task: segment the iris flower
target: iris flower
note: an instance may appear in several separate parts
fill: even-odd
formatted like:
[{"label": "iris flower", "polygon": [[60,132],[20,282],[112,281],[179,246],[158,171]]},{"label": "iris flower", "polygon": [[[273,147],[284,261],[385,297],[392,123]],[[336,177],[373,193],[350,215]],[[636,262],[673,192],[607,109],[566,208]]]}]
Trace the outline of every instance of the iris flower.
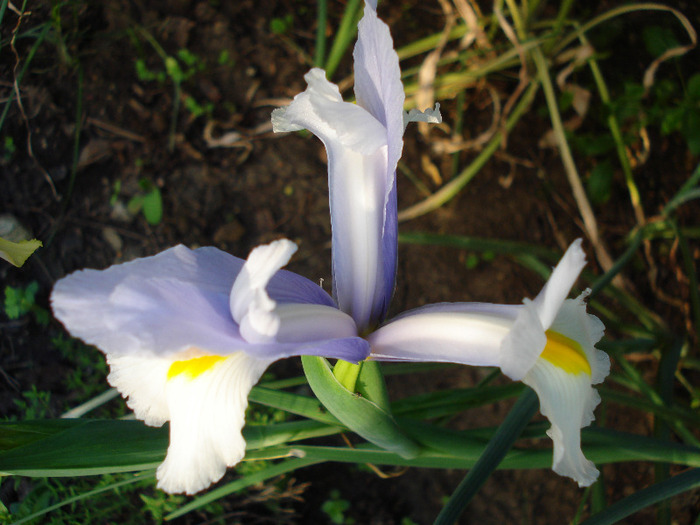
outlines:
[{"label": "iris flower", "polygon": [[544,287],[534,300],[525,299],[523,305],[503,305],[480,303],[444,303],[428,305],[407,312],[390,321],[367,337],[373,349],[370,359],[390,361],[420,361],[449,362],[481,366],[497,366],[511,379],[520,380],[534,389],[540,399],[540,410],[549,419],[551,426],[547,433],[553,441],[553,471],[572,478],[581,486],[588,486],[597,479],[598,470],[581,452],[580,429],[590,424],[594,418],[593,411],[601,399],[592,385],[602,382],[609,372],[610,363],[607,354],[593,347],[603,335],[604,327],[598,318],[586,312],[583,294],[576,299],[567,299],[570,290],[585,264],[585,256],[577,239],[569,248]]},{"label": "iris flower", "polygon": [[333,293],[341,310],[351,314],[362,333],[375,327],[385,316],[394,288],[397,259],[397,210],[395,173],[402,150],[404,129],[409,121],[441,122],[439,107],[422,113],[416,110],[406,113],[403,109],[405,96],[400,77],[399,61],[387,26],[377,18],[376,2],[366,1],[363,17],[358,26],[358,39],[354,50],[355,104],[343,101],[337,86],[328,81],[323,70],[314,68],[304,76],[308,86],[289,106],[275,110],[272,117],[274,131],[283,132],[308,129],[322,141],[327,151],[332,240]]},{"label": "iris flower", "polygon": [[71,334],[104,351],[110,367],[108,381],[122,393],[137,417],[153,427],[170,420],[170,442],[165,461],[157,468],[158,487],[168,492],[196,493],[222,478],[227,466],[235,466],[246,453],[242,431],[248,393],[269,365],[280,358],[302,355],[320,355],[356,362],[368,356],[369,344],[357,336],[356,324],[350,316],[338,310],[332,298],[316,284],[296,274],[281,269],[296,250],[296,245],[287,239],[255,248],[246,261],[211,247],[192,250],[180,245],[157,255],[114,266],[102,271],[82,269],[56,282],[51,298],[54,313]]}]

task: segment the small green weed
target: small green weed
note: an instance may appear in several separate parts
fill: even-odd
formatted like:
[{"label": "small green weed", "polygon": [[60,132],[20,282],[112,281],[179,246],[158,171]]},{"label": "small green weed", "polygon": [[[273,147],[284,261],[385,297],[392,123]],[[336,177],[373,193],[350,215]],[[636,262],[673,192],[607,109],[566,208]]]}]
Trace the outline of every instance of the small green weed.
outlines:
[{"label": "small green weed", "polygon": [[271,33],[279,35],[284,34],[288,32],[293,26],[293,18],[291,14],[288,14],[283,17],[273,18],[270,22],[269,26]]},{"label": "small green weed", "polygon": [[50,407],[51,393],[46,391],[41,391],[36,388],[36,385],[32,385],[30,390],[22,392],[22,399],[15,399],[13,400],[21,414],[21,420],[43,419],[52,416]]},{"label": "small green weed", "polygon": [[0,154],[0,158],[5,162],[11,161],[17,149],[12,136],[5,136],[3,142],[2,154]]},{"label": "small green weed", "polygon": [[159,188],[148,179],[143,178],[138,182],[142,192],[131,198],[127,204],[127,208],[131,214],[136,214],[141,211],[149,224],[155,226],[161,222],[163,215],[163,206],[161,193]]},{"label": "small green weed", "polygon": [[329,499],[323,503],[321,509],[328,516],[332,523],[339,525],[350,525],[354,523],[354,519],[345,516],[345,512],[350,508],[350,502],[341,498],[339,490],[332,490],[329,495]]},{"label": "small green weed", "polygon": [[32,281],[24,288],[17,288],[10,286],[5,287],[4,311],[9,319],[18,319],[30,313],[32,313],[36,322],[42,326],[46,326],[49,321],[49,315],[47,310],[41,307],[36,304],[36,295],[39,289],[39,285],[36,281]]}]

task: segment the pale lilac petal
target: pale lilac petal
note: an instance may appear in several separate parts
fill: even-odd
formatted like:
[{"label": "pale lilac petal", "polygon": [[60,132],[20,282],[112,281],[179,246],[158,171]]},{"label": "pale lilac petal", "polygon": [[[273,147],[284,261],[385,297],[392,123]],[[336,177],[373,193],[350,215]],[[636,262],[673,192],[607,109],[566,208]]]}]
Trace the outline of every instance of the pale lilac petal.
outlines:
[{"label": "pale lilac petal", "polygon": [[249,312],[251,308],[262,315],[262,312],[271,312],[274,308],[276,303],[267,295],[266,288],[273,275],[280,269],[285,266],[298,248],[294,243],[286,239],[282,239],[266,245],[262,245],[253,249],[250,254],[232,286],[230,293],[230,310],[233,319],[240,324],[242,320]]},{"label": "pale lilac petal", "polygon": [[347,314],[337,309],[321,305],[299,304],[286,304],[277,306],[276,311],[280,324],[276,337],[276,341],[282,343],[298,343],[334,338],[357,337],[357,330],[354,320]]},{"label": "pale lilac petal", "polygon": [[[360,337],[347,337],[291,344],[291,343],[275,345],[271,350],[271,354],[278,356],[283,352],[285,353],[284,357],[307,355],[313,355],[345,360],[353,363],[357,363],[367,358],[370,353],[370,345],[366,340]],[[261,347],[256,354],[264,358],[267,347]]]},{"label": "pale lilac petal", "polygon": [[103,271],[91,270],[78,271],[58,281],[52,293],[51,302],[55,315],[72,334],[110,354],[119,355],[142,353],[152,355],[174,353],[190,346],[206,348],[215,353],[227,354],[245,344],[231,318],[228,303],[228,292],[243,261],[213,248],[203,248],[193,251],[179,245],[154,256],[111,267]]},{"label": "pale lilac petal", "polygon": [[503,373],[513,380],[521,380],[534,365],[545,347],[546,341],[546,336],[537,311],[532,301],[525,299],[524,305],[519,311],[511,330],[503,340],[501,345],[500,366]]},{"label": "pale lilac petal", "polygon": [[443,303],[422,307],[406,313],[390,321],[367,337],[372,347],[371,358],[375,360],[449,362],[478,366],[496,366],[500,364],[501,344],[511,328],[517,311],[523,307],[506,305],[505,306],[479,303]]},{"label": "pale lilac petal", "polygon": [[308,86],[305,91],[297,95],[289,106],[274,110],[272,115],[273,131],[280,132],[307,129],[317,136],[327,148],[346,148],[363,155],[370,155],[387,143],[386,129],[379,120],[360,106],[343,101],[336,85],[328,81],[323,70],[314,67],[305,76]]},{"label": "pale lilac petal", "polygon": [[[377,119],[360,106],[343,102],[336,86],[327,81],[323,70],[313,69],[305,76],[308,84],[307,90],[296,96],[291,105],[273,112],[273,128],[277,131],[286,131],[302,127],[308,129],[320,138],[327,149],[331,221],[332,226],[333,290],[339,308],[352,315],[361,331],[378,321],[377,312],[384,313],[392,292],[395,275],[396,239],[394,234],[396,218],[395,192],[392,193],[393,173],[387,179],[387,140],[386,129]],[[387,199],[391,195],[393,213],[386,214]],[[389,224],[389,237],[384,234],[385,224]],[[387,268],[392,274],[384,273]]]},{"label": "pale lilac petal", "polygon": [[[242,350],[256,356],[257,347],[244,339],[231,316],[229,294],[244,261],[213,248],[200,248],[194,251],[180,245],[155,256],[113,266],[105,270],[84,270],[76,272],[57,282],[51,297],[53,312],[72,334],[112,356],[131,355],[168,355],[193,346],[214,354],[223,355]],[[266,286],[271,298],[281,304],[291,301],[333,308],[333,301],[319,286],[302,277],[287,271],[277,271]],[[298,354],[294,350],[298,345],[267,346],[263,353],[268,358],[274,359]]]},{"label": "pale lilac petal", "polygon": [[378,301],[383,306],[387,301],[384,291],[389,281],[393,287],[394,275],[384,275],[384,263],[395,258],[396,251],[385,253],[383,230],[385,217],[384,188],[384,179],[376,174],[385,170],[386,158],[386,148],[381,148],[375,155],[358,157],[345,150],[329,157],[329,172],[330,204],[332,231],[332,251],[334,295],[340,309],[352,315],[361,331],[379,320],[371,317]]},{"label": "pale lilac petal", "polygon": [[366,3],[363,17],[358,26],[358,38],[353,54],[354,60],[355,94],[358,105],[364,108],[385,126],[389,148],[385,175],[387,179],[386,186],[388,191],[392,186],[395,170],[403,148],[403,107],[405,98],[398,58],[388,26],[377,17],[376,10],[370,3]]},{"label": "pale lilac petal", "polygon": [[582,239],[577,239],[571,244],[562,258],[554,269],[546,284],[532,303],[538,312],[543,327],[546,331],[555,319],[562,305],[569,294],[580,273],[586,264],[585,255],[581,247]]},{"label": "pale lilac petal", "polygon": [[378,287],[375,293],[371,318],[380,323],[385,317],[395,289],[396,273],[398,261],[398,215],[396,181],[395,179],[386,203],[381,243],[382,257],[382,268],[378,278],[380,284],[383,283],[383,287]]}]

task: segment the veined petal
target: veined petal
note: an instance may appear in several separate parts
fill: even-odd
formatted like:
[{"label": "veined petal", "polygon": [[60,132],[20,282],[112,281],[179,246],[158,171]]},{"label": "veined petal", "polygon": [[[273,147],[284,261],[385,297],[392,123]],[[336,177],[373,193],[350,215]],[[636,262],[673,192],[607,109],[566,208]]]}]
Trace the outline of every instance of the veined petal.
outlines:
[{"label": "veined petal", "polygon": [[562,258],[554,269],[550,277],[544,287],[533,301],[533,305],[537,310],[542,325],[545,330],[550,327],[586,263],[585,254],[581,248],[582,240],[577,238],[569,247]]},{"label": "veined petal", "polygon": [[585,264],[585,255],[581,247],[581,240],[578,239],[571,244],[555,268],[546,284],[534,300],[524,300],[525,307],[521,310],[513,328],[503,343],[501,359],[501,370],[513,380],[521,380],[536,362],[545,346],[546,339],[544,333],[552,324]]},{"label": "veined petal", "polygon": [[118,356],[107,354],[107,362],[110,368],[110,372],[107,378],[109,384],[116,388],[126,400],[127,406],[134,411],[136,417],[150,426],[160,426],[170,419],[170,412],[165,394],[165,386],[168,370],[172,362],[169,357],[151,356],[120,355]]},{"label": "veined petal", "polygon": [[308,86],[305,91],[297,95],[289,106],[274,110],[272,115],[273,131],[278,132],[294,131],[301,129],[307,129],[317,136],[327,148],[340,146],[368,156],[387,143],[386,128],[376,117],[358,105],[343,101],[337,86],[326,79],[324,70],[313,68],[304,76]]},{"label": "veined petal", "polygon": [[358,25],[358,39],[353,54],[354,59],[355,93],[358,105],[364,108],[376,118],[386,129],[388,152],[386,172],[387,188],[391,186],[398,161],[401,156],[403,144],[403,108],[405,96],[398,59],[388,26],[377,17],[375,6],[366,1],[363,17]]},{"label": "veined petal", "polygon": [[553,470],[560,475],[571,477],[582,487],[591,485],[597,478],[599,473],[592,462],[585,458],[581,450],[580,429],[589,424],[594,408],[598,405],[600,398],[596,391],[591,388],[590,377],[586,373],[570,374],[542,358],[531,369],[522,381],[534,389],[540,400],[540,411],[548,418],[552,425],[547,433],[553,442]]},{"label": "veined petal", "polygon": [[152,426],[159,426],[170,420],[170,443],[165,460],[157,470],[158,487],[168,492],[192,494],[204,489],[221,478],[227,468],[238,463],[245,455],[245,443],[241,431],[243,426],[248,393],[272,361],[237,352],[225,357],[208,354],[197,348],[189,349],[169,357],[107,356],[111,371],[108,380],[127,400],[128,406],[134,410],[136,416]]},{"label": "veined petal", "polygon": [[52,307],[55,315],[73,335],[111,355],[140,354],[163,355],[179,351],[190,346],[204,347],[215,353],[227,353],[240,348],[241,343],[245,344],[230,316],[227,294],[244,261],[214,248],[190,249],[178,245],[157,255],[114,266],[104,270],[81,270],[57,281],[51,296]]},{"label": "veined petal", "polygon": [[523,307],[516,305],[497,305],[481,303],[442,303],[426,306],[407,312],[385,324],[367,337],[372,347],[371,359],[386,361],[417,361],[450,362],[476,366],[496,366],[500,365],[501,346],[502,342],[511,329],[517,313]]},{"label": "veined petal", "polygon": [[238,352],[214,362],[209,367],[198,367],[196,361],[188,367],[188,363],[178,366],[176,362],[170,366],[165,389],[167,401],[170,411],[170,442],[166,458],[157,471],[158,487],[168,492],[192,494],[204,489],[221,478],[227,467],[236,465],[245,455],[245,443],[241,431],[243,427],[248,394],[268,366],[270,361],[259,359],[242,352]]},{"label": "veined petal", "polygon": [[393,173],[387,170],[387,131],[383,124],[367,111],[358,105],[343,102],[337,87],[326,80],[324,71],[313,68],[305,77],[308,84],[307,90],[296,96],[291,105],[274,111],[272,119],[274,131],[286,131],[302,127],[308,129],[321,139],[327,150],[333,254],[333,285],[334,295],[340,308],[352,316],[361,330],[378,321],[383,316],[393,291],[396,253],[396,197]]},{"label": "veined petal", "polygon": [[257,312],[269,312],[273,310],[276,303],[266,294],[266,286],[276,272],[288,263],[291,257],[297,251],[297,246],[292,242],[286,239],[282,239],[266,245],[262,245],[253,249],[236,279],[230,291],[230,310],[233,318],[239,325],[252,308]]},{"label": "veined petal", "polygon": [[[548,433],[554,442],[553,470],[559,474],[573,478],[581,486],[588,486],[597,479],[598,472],[592,463],[583,456],[580,444],[580,430],[594,421],[594,410],[601,400],[593,385],[600,382],[609,374],[610,364],[608,355],[594,347],[603,335],[604,327],[598,318],[586,312],[585,293],[575,299],[565,300],[547,333],[548,344],[542,355],[522,380],[535,390],[540,400],[540,411],[548,418],[552,425]],[[550,350],[551,346],[564,348]]]}]

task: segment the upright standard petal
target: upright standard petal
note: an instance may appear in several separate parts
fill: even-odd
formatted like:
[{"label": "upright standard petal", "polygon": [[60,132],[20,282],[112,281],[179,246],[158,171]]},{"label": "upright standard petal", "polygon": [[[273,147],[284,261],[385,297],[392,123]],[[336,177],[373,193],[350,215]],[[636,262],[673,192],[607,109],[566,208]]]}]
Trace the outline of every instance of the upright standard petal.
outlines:
[{"label": "upright standard petal", "polygon": [[[307,90],[296,96],[291,105],[274,111],[272,119],[275,131],[288,131],[301,128],[308,129],[322,140],[327,151],[332,235],[333,290],[340,309],[353,317],[361,330],[379,321],[385,313],[394,286],[396,249],[391,248],[391,253],[386,253],[387,243],[384,235],[385,211],[385,200],[392,191],[394,180],[387,181],[387,130],[374,116],[358,105],[343,102],[337,87],[326,80],[324,71],[314,68],[305,77],[308,84]],[[396,245],[396,235],[388,237],[392,247]],[[393,265],[387,266],[384,261],[394,261]]]},{"label": "upright standard petal", "polygon": [[281,270],[297,248],[292,242],[283,240],[255,249],[246,262],[209,247],[192,251],[180,246],[157,255],[99,271],[83,270],[58,281],[51,296],[54,312],[72,334],[102,349],[112,370],[107,380],[121,392],[138,418],[156,427],[170,420],[170,444],[165,461],[158,470],[159,487],[169,492],[195,493],[221,478],[226,468],[239,462],[246,451],[241,432],[249,391],[269,365],[280,358],[296,355],[320,355],[356,362],[368,356],[369,344],[358,336],[353,318],[337,309],[330,297],[319,287],[298,275]]},{"label": "upright standard petal", "polygon": [[403,133],[407,120],[439,121],[439,111],[404,113],[403,106],[405,97],[400,77],[399,61],[387,26],[377,18],[375,2],[366,2],[364,16],[359,24],[358,39],[354,52],[356,105],[343,102],[337,86],[327,81],[323,70],[313,69],[305,76],[308,86],[288,107],[275,110],[272,115],[273,129],[278,132],[308,129],[322,140],[327,150],[332,234],[333,291],[340,308],[354,318],[361,332],[367,332],[383,320],[393,293],[397,261],[397,212],[395,171],[403,146]]},{"label": "upright standard petal", "polygon": [[441,361],[483,366],[498,366],[511,378],[523,381],[535,390],[540,400],[542,413],[550,420],[552,426],[548,434],[554,443],[553,468],[559,474],[571,477],[582,486],[590,485],[597,478],[598,472],[590,461],[584,458],[580,445],[580,430],[594,420],[593,411],[599,402],[599,395],[591,386],[602,381],[609,373],[609,357],[594,346],[603,335],[604,326],[595,316],[588,314],[582,296],[575,300],[565,300],[586,261],[578,240],[569,249],[555,269],[546,285],[534,301],[525,300],[523,305],[493,305],[478,303],[447,303],[428,306],[411,311],[387,323],[368,337],[372,350],[371,359],[400,361]]}]

